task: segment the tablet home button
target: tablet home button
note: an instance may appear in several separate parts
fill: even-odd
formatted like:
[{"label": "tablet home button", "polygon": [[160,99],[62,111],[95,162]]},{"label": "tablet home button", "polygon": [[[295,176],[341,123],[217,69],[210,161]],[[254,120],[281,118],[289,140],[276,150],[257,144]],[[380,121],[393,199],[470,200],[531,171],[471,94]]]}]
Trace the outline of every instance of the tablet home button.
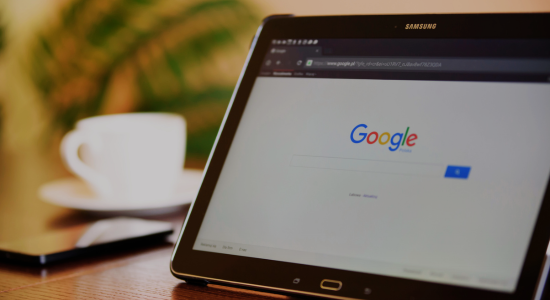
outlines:
[{"label": "tablet home button", "polygon": [[327,290],[338,291],[342,288],[342,284],[343,285],[341,281],[325,279],[321,281],[320,287]]}]

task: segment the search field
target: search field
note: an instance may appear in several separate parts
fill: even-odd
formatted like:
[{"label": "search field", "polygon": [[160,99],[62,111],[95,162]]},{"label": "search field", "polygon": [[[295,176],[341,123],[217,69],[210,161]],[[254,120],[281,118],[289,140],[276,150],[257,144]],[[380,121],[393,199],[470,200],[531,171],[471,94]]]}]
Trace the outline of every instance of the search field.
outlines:
[{"label": "search field", "polygon": [[368,172],[392,174],[410,175],[414,175],[434,177],[443,177],[446,171],[446,166],[441,164],[416,163],[391,161],[375,160],[348,158],[326,157],[298,155],[294,155],[291,161],[291,166],[296,167],[313,168],[339,170],[352,171]]}]

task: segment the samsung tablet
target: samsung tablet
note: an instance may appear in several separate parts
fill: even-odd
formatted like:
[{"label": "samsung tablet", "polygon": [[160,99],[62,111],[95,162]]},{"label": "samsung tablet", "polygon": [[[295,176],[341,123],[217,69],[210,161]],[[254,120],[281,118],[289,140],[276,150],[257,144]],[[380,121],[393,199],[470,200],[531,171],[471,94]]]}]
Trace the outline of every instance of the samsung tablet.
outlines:
[{"label": "samsung tablet", "polygon": [[224,284],[278,292],[348,299],[533,299],[550,235],[550,200],[547,190],[550,171],[550,14],[480,14],[476,15],[421,15],[270,18],[260,28],[252,43],[250,53],[212,151],[198,196],[192,207],[172,257],[171,270],[176,277],[192,282]]}]

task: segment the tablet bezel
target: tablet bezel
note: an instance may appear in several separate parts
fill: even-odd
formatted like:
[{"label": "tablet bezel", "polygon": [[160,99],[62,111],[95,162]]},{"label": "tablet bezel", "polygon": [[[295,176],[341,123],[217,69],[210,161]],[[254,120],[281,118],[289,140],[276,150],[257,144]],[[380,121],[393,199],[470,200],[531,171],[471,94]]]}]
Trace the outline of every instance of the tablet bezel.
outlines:
[{"label": "tablet bezel", "polygon": [[[171,273],[180,279],[201,280],[217,284],[238,286],[287,294],[320,295],[334,298],[373,299],[395,299],[412,297],[418,299],[528,299],[533,297],[550,237],[550,195],[546,190],[515,292],[511,293],[493,291],[335,269],[195,250],[192,249],[228,152],[261,65],[262,60],[272,39],[312,38],[319,39],[354,38],[411,38],[534,39],[549,39],[550,14],[466,14],[462,15],[422,15],[307,17],[269,18],[259,29],[251,45],[251,49],[206,167],[201,188],[184,224],[171,261]],[[321,290],[320,282],[324,279],[335,279],[345,283],[340,291]],[[437,24],[436,30],[405,30],[405,24]],[[301,278],[300,285],[292,284],[293,278]],[[365,287],[373,291],[369,296],[364,293]]]}]

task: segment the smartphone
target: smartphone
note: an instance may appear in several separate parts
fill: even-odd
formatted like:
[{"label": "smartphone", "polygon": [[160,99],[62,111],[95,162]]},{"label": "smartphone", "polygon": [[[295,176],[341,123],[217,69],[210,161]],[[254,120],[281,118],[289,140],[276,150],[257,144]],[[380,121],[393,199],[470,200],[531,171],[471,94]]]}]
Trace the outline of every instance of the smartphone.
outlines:
[{"label": "smartphone", "polygon": [[172,224],[168,222],[156,221],[124,217],[116,217],[82,225],[75,226],[54,231],[36,237],[6,242],[0,242],[0,259],[29,264],[44,265],[54,262],[81,256],[88,256],[109,251],[120,250],[155,243],[165,242],[168,235],[173,233]]}]

